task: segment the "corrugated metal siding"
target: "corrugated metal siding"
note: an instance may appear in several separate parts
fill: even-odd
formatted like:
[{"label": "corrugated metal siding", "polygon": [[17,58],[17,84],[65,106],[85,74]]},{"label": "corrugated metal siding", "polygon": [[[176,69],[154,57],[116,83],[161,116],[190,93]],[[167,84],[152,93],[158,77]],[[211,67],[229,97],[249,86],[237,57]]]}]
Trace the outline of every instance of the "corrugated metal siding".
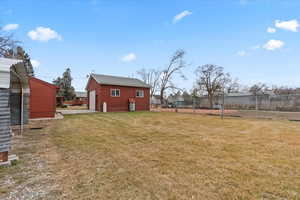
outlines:
[{"label": "corrugated metal siding", "polygon": [[[11,125],[20,125],[21,123],[21,97],[19,93],[10,93],[10,101],[11,121]],[[26,124],[28,123],[29,113],[29,98],[30,94],[26,94],[26,92],[23,96],[24,99],[23,100],[24,105],[23,106],[23,123]]]},{"label": "corrugated metal siding", "polygon": [[9,150],[11,144],[11,140],[10,125],[10,117],[9,98],[9,90],[7,89],[0,89],[0,152],[5,152]]},{"label": "corrugated metal siding", "polygon": [[9,88],[10,82],[10,74],[9,72],[1,71],[0,72],[0,88]]}]

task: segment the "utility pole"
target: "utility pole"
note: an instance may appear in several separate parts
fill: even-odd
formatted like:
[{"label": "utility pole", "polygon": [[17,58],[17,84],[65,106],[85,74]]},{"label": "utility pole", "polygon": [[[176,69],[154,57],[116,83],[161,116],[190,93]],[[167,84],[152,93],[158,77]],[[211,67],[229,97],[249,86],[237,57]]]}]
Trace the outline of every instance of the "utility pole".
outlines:
[{"label": "utility pole", "polygon": [[256,111],[258,111],[258,94],[254,95],[256,96]]},{"label": "utility pole", "polygon": [[221,113],[221,118],[223,121],[224,117],[224,113],[225,101],[225,92],[223,88],[222,96],[222,100]]}]

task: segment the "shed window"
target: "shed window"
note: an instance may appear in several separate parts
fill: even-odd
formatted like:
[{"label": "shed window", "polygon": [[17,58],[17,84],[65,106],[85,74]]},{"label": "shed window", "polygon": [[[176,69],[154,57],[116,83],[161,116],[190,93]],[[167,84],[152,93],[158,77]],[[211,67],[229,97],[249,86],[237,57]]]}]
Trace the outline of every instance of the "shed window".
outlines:
[{"label": "shed window", "polygon": [[144,91],[142,90],[137,90],[136,93],[136,97],[138,97],[143,98],[144,96]]},{"label": "shed window", "polygon": [[111,96],[114,97],[120,97],[120,89],[111,89]]}]

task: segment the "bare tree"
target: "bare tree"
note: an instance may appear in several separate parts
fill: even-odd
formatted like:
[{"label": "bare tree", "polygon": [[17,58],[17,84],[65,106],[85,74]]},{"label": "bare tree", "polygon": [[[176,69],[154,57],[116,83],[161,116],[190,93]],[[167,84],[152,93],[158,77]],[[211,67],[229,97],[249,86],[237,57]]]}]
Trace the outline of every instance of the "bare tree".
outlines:
[{"label": "bare tree", "polygon": [[250,87],[249,91],[254,95],[256,95],[263,94],[267,89],[267,88],[266,84],[262,83],[258,83],[254,84],[254,85]]},{"label": "bare tree", "polygon": [[[10,50],[13,49],[16,44],[20,42],[14,40],[13,39],[12,35],[6,35],[0,32],[0,57],[5,57]],[[0,29],[1,31],[1,26]]]},{"label": "bare tree", "polygon": [[224,71],[223,67],[211,64],[206,64],[208,65],[199,66],[196,71],[197,77],[198,77],[197,82],[197,84],[199,88],[199,90],[203,90],[207,92],[208,97],[210,105],[210,108],[213,108],[214,100],[216,93],[223,92],[224,92],[226,85],[231,79],[229,74],[228,73],[224,73]]},{"label": "bare tree", "polygon": [[250,87],[249,92],[250,92],[255,96],[256,100],[256,110],[258,110],[258,96],[264,94],[264,93],[267,89],[267,88],[266,84],[261,83],[257,83]]},{"label": "bare tree", "polygon": [[280,95],[289,95],[294,94],[296,93],[296,89],[294,88],[293,88],[286,86],[282,86],[280,87],[276,86],[272,86],[272,90],[275,94]]},{"label": "bare tree", "polygon": [[226,89],[225,87],[226,93],[230,94],[228,93],[236,93],[240,91],[241,85],[240,86],[239,81],[236,77],[236,79],[232,79],[230,77],[227,84],[226,85]]},{"label": "bare tree", "polygon": [[161,72],[160,77],[159,85],[160,91],[160,97],[161,105],[165,104],[164,103],[164,95],[166,90],[171,89],[175,90],[180,88],[175,86],[172,80],[172,79],[175,74],[179,74],[182,78],[186,78],[185,77],[182,72],[182,69],[186,67],[186,62],[185,64],[184,58],[185,54],[186,54],[184,50],[177,50],[170,59],[169,63],[165,69]]},{"label": "bare tree", "polygon": [[151,86],[150,93],[150,97],[152,98],[154,94],[158,91],[159,81],[161,72],[159,70],[153,69],[142,69],[138,71],[137,72],[137,73],[140,77],[142,80],[142,81]]}]

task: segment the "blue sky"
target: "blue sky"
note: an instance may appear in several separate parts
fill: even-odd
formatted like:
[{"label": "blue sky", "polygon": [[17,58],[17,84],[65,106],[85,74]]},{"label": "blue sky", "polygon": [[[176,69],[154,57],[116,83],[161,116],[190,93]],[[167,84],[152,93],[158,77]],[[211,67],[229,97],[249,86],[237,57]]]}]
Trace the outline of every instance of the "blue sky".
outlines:
[{"label": "blue sky", "polygon": [[187,53],[186,60],[189,65],[184,72],[189,80],[183,81],[176,77],[175,82],[183,88],[190,89],[195,81],[195,70],[197,66],[205,64],[216,64],[224,67],[233,77],[237,77],[242,84],[252,84],[256,82],[300,87],[300,29],[299,25],[300,19],[300,1],[294,0],[166,0],[46,0],[0,0],[0,26],[8,33],[13,33],[16,39],[21,40],[22,44],[39,66],[35,68],[37,77],[51,82],[54,78],[61,75],[66,67],[70,67],[74,78],[73,84],[77,90],[83,90],[86,83],[86,75],[93,71],[97,73],[114,75],[131,76],[138,70],[142,68],[163,68],[174,51],[178,49],[184,49]]}]

